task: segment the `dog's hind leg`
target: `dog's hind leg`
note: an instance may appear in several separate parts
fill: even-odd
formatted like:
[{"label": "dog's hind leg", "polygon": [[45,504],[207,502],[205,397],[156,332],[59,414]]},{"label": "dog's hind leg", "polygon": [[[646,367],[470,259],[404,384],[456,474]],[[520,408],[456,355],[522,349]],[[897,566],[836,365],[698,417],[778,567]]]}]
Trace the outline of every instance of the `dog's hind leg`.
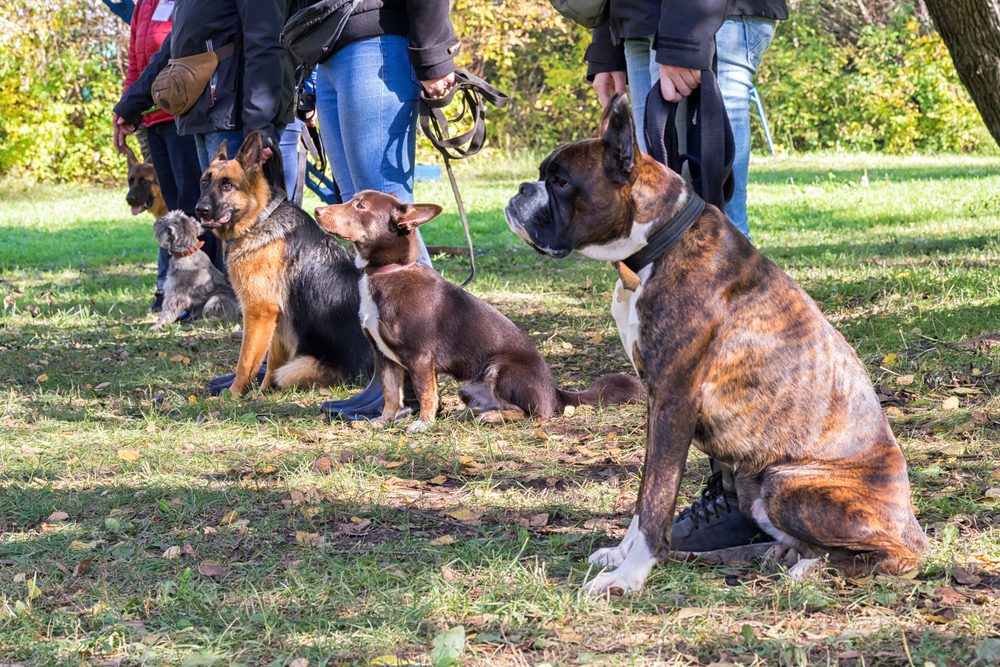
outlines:
[{"label": "dog's hind leg", "polygon": [[265,376],[261,385],[261,390],[277,387],[282,389],[289,388],[282,383],[280,386],[276,381],[276,374],[289,360],[292,354],[280,333],[281,327],[279,322],[271,341],[268,358],[268,362]]},{"label": "dog's hind leg", "polygon": [[236,315],[239,311],[239,307],[237,302],[229,297],[216,294],[209,297],[202,308],[201,317],[205,319],[227,319]]}]

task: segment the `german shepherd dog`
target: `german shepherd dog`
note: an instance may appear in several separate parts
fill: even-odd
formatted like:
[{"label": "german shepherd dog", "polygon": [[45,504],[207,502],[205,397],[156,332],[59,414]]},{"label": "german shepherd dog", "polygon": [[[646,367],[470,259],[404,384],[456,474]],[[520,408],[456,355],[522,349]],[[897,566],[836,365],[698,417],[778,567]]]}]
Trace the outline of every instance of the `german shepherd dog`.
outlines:
[{"label": "german shepherd dog", "polygon": [[161,192],[157,177],[152,163],[140,161],[130,147],[125,145],[128,168],[127,176],[129,188],[126,197],[126,201],[131,207],[132,216],[138,215],[147,209],[157,220],[167,213],[167,206]]},{"label": "german shepherd dog", "polygon": [[224,142],[201,178],[201,197],[195,209],[203,227],[212,230],[221,240],[231,242],[226,258],[230,281],[241,303],[244,332],[234,381],[230,388],[235,395],[243,394],[269,351],[268,366],[261,388],[288,388],[331,384],[370,377],[373,362],[371,349],[360,328],[358,282],[361,275],[344,247],[322,231],[307,213],[284,198],[283,192],[272,190],[265,173],[265,163],[271,154],[256,131],[247,136],[234,159],[228,159]]}]

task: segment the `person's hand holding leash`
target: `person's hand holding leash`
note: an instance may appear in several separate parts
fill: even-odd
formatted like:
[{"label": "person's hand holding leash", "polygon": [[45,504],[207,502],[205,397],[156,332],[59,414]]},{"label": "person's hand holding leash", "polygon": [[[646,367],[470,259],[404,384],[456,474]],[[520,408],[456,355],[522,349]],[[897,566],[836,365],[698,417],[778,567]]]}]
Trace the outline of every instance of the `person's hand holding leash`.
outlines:
[{"label": "person's hand holding leash", "polygon": [[432,98],[438,98],[443,96],[449,92],[455,85],[456,81],[455,73],[451,72],[445,76],[435,79],[422,81],[422,85],[427,94]]},{"label": "person's hand holding leash", "polygon": [[701,70],[660,64],[659,69],[659,81],[662,98],[669,102],[679,102],[699,87],[701,79]]},{"label": "person's hand holding leash", "polygon": [[626,72],[622,71],[612,71],[610,72],[600,72],[594,75],[593,87],[598,95],[601,106],[605,108],[613,96],[618,93],[626,93]]},{"label": "person's hand holding leash", "polygon": [[117,114],[113,114],[113,123],[114,127],[113,144],[118,152],[124,154],[126,151],[126,137],[136,131],[136,126],[127,123]]}]

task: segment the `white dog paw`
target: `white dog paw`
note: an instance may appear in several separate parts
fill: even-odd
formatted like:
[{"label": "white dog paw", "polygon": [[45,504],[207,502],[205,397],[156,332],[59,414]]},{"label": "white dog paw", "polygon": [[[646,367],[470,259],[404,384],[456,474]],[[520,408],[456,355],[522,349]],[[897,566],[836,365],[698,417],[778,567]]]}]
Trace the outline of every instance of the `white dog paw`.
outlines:
[{"label": "white dog paw", "polygon": [[431,425],[431,423],[423,421],[424,420],[417,419],[408,426],[406,430],[410,433],[418,433],[423,432],[429,429]]},{"label": "white dog paw", "polygon": [[585,592],[591,595],[604,595],[632,593],[640,591],[644,585],[645,577],[639,578],[629,576],[629,572],[624,571],[620,568],[612,571],[604,572],[599,574],[584,586]]},{"label": "white dog paw", "polygon": [[625,559],[627,552],[620,544],[620,546],[603,548],[597,550],[589,556],[588,562],[601,567],[618,567]]},{"label": "white dog paw", "polygon": [[820,558],[803,558],[796,563],[789,569],[788,574],[791,579],[797,581],[802,581],[810,577],[818,571],[820,562]]}]

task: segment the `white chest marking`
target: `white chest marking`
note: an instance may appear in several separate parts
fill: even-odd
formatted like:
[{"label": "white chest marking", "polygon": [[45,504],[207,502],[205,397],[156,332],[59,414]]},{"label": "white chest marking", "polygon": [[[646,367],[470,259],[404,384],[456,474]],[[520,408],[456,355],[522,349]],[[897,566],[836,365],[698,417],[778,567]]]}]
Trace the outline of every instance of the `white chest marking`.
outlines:
[{"label": "white chest marking", "polygon": [[359,291],[360,299],[359,316],[362,328],[369,333],[378,350],[388,358],[400,365],[404,365],[400,359],[384,341],[380,331],[380,317],[378,308],[371,295],[367,275],[363,274],[359,281]]},{"label": "white chest marking", "polygon": [[652,223],[633,223],[629,237],[616,239],[607,243],[585,246],[578,249],[580,253],[589,258],[601,261],[620,261],[630,256],[647,245],[647,236]]},{"label": "white chest marking", "polygon": [[616,282],[611,309],[622,342],[626,353],[634,367],[638,370],[636,361],[633,357],[634,349],[639,339],[641,323],[636,305],[652,272],[652,265],[647,265],[638,272],[640,283],[634,292],[625,289],[620,279]]}]

